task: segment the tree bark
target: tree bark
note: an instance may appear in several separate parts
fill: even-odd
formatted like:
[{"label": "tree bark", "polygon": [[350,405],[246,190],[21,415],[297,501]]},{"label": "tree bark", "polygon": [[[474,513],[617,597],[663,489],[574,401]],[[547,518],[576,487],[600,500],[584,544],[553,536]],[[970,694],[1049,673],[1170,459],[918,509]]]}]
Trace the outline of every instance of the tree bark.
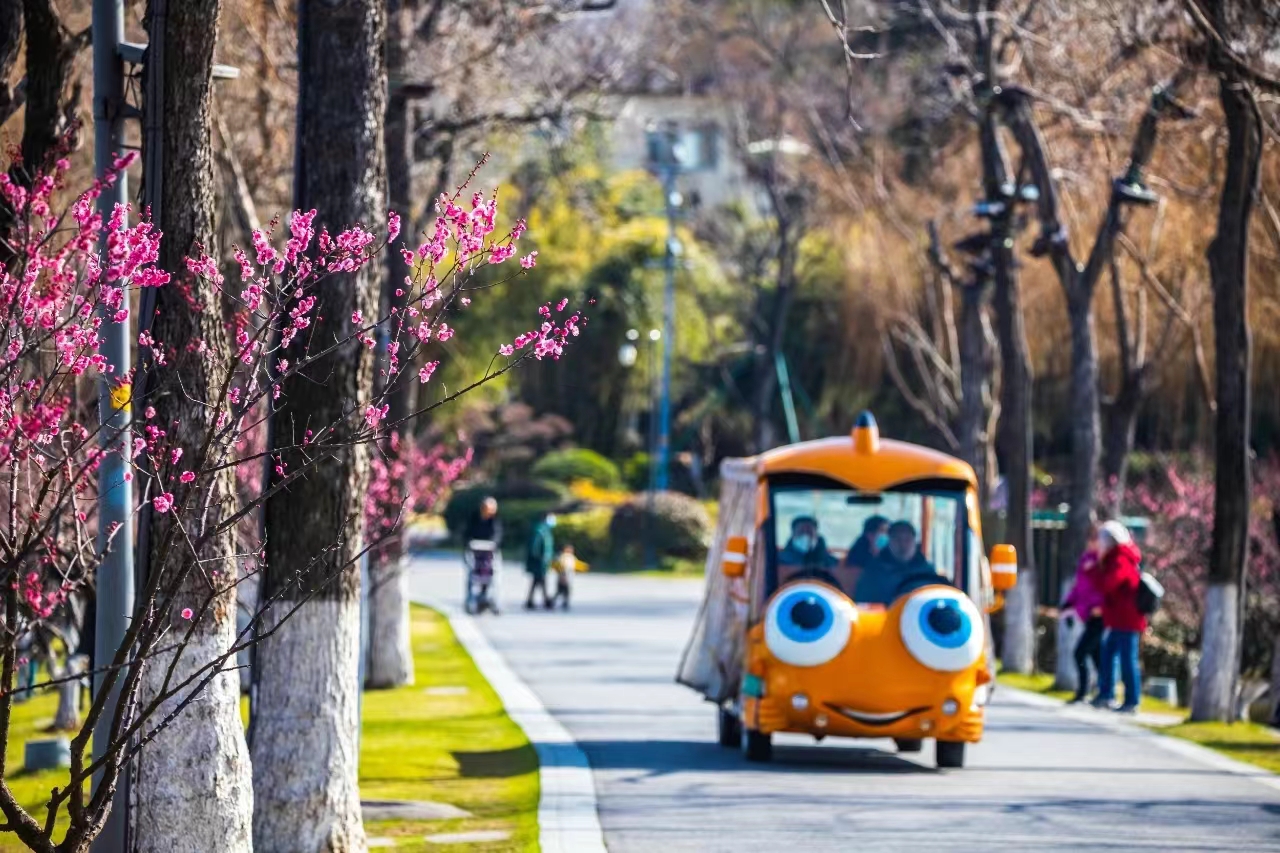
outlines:
[{"label": "tree bark", "polygon": [[[157,83],[148,64],[147,87],[159,85],[165,123],[161,150],[162,174],[147,178],[162,181],[157,226],[165,233],[159,264],[173,276],[173,285],[157,289],[152,335],[175,354],[172,375],[181,375],[181,382],[148,390],[146,403],[156,408],[155,424],[167,430],[171,446],[183,449],[183,465],[163,467],[165,485],[182,502],[188,489],[211,490],[204,510],[182,516],[214,525],[235,493],[230,468],[185,487],[177,481],[181,469],[200,470],[203,438],[213,426],[214,408],[206,404],[222,391],[230,340],[221,319],[220,296],[210,282],[194,279],[184,266],[186,256],[215,252],[215,202],[210,110],[213,54],[219,25],[220,0],[186,0],[149,9],[147,25],[151,44],[163,44],[163,80]],[[249,758],[240,717],[238,675],[230,670],[220,673],[139,757],[134,785],[133,838],[136,851],[250,851],[253,803]],[[235,546],[231,534],[207,537],[194,525],[185,532],[198,544],[198,555],[178,542],[171,527],[178,514],[151,514],[149,564],[144,570],[163,583],[176,572],[185,574],[169,615],[180,633],[188,624],[179,616],[183,606],[199,610],[216,588],[224,590],[192,628],[186,649],[156,654],[146,669],[140,689],[144,702],[159,691],[170,667],[181,680],[228,648],[235,639]],[[202,340],[215,357],[204,359],[193,350]],[[173,706],[186,697],[181,694],[168,702]]]},{"label": "tree bark", "polygon": [[[397,553],[371,558],[369,602],[369,642],[365,686],[376,689],[388,688],[412,684],[414,676],[410,628],[409,598],[404,574],[405,564],[403,549],[397,548]],[[397,534],[392,541],[398,545],[404,540]]]},{"label": "tree bark", "polygon": [[993,474],[991,439],[987,429],[988,415],[992,400],[994,363],[990,340],[991,334],[985,308],[987,282],[981,281],[962,287],[958,337],[961,396],[957,427],[961,458],[972,466],[978,479],[980,504],[984,508],[988,505]]},{"label": "tree bark", "polygon": [[[1015,270],[1008,214],[992,220],[992,251],[995,273],[993,300],[1001,360],[1001,415],[999,423],[1007,489],[1006,541],[1016,548],[1020,566],[1017,586],[1006,597],[1002,661],[1007,671],[1032,673],[1035,662],[1035,623],[1036,583],[1032,552],[1030,499],[1032,484],[1033,437],[1031,411],[1032,373],[1019,288]],[[1009,179],[1005,153],[999,139],[995,115],[989,111],[984,115],[980,133],[984,183],[988,198],[997,198],[1001,186]]]},{"label": "tree bark", "polygon": [[[414,674],[409,630],[410,612],[404,576],[404,532],[402,528],[370,557],[368,604],[369,640],[365,684],[371,688],[388,688],[412,684]],[[407,61],[414,33],[412,9],[400,0],[388,2],[387,34],[388,98],[386,118],[385,147],[389,206],[407,228],[413,223],[412,196],[412,144]],[[411,424],[401,421],[411,412],[414,370],[404,369],[388,390],[388,420],[398,441],[384,441],[382,451],[390,456],[409,453],[413,439]],[[382,290],[383,311],[402,311],[407,294],[402,283],[407,270],[397,247],[389,244],[386,254]],[[400,495],[408,495],[407,478],[398,484]]]},{"label": "tree bark", "polygon": [[1248,238],[1251,214],[1258,195],[1263,140],[1261,119],[1254,96],[1233,69],[1220,70],[1220,98],[1228,133],[1226,169],[1220,203],[1217,232],[1207,252],[1213,293],[1217,394],[1214,525],[1202,635],[1202,657],[1190,718],[1197,721],[1230,720],[1234,713],[1234,697],[1240,662],[1240,604],[1244,596],[1250,507],[1249,433],[1251,412],[1251,338],[1248,320]]},{"label": "tree bark", "polygon": [[22,5],[16,2],[7,2],[0,5],[0,125],[4,124],[22,105],[25,99],[25,80],[16,85],[10,85],[12,70],[16,65],[20,50],[24,26]]},{"label": "tree bark", "polygon": [[[5,120],[20,106],[25,105],[21,146],[22,162],[9,169],[12,179],[20,185],[29,187],[37,171],[46,171],[52,154],[75,116],[79,87],[73,72],[76,56],[89,44],[86,36],[73,34],[65,27],[55,0],[6,0],[0,15],[0,114]],[[14,62],[25,23],[26,39],[26,73],[19,90],[11,90],[7,84],[10,70]],[[0,205],[0,232],[6,233],[12,224],[12,214],[7,205]],[[10,260],[8,247],[0,242],[0,264]]]},{"label": "tree bark", "polygon": [[73,72],[75,59],[88,43],[85,37],[71,33],[64,25],[54,0],[23,0],[27,40],[26,108],[22,146],[24,169],[28,175],[45,167],[49,155],[56,147],[74,117],[79,85]]},{"label": "tree bark", "polygon": [[[352,443],[326,459],[284,493],[267,500],[264,513],[269,567],[262,594],[282,596],[277,614],[312,588],[320,591],[261,645],[252,748],[255,798],[254,839],[258,850],[339,853],[366,850],[358,792],[360,580],[359,556],[364,547],[364,501],[370,473],[368,444]],[[386,111],[385,6],[381,0],[354,0],[340,4],[304,0],[298,6],[298,111],[295,207],[317,210],[316,227],[325,226],[333,233],[356,222],[375,231],[384,227],[387,193],[383,125]],[[300,443],[305,429],[335,429],[331,441],[340,444],[354,430],[369,399],[374,376],[371,352],[354,339],[283,383],[282,406],[272,414],[271,431],[275,448]],[[345,340],[353,334],[352,312],[374,317],[379,306],[375,275],[367,266],[356,273],[330,276],[319,285],[315,340]],[[282,453],[289,470],[304,463],[290,451]]]}]

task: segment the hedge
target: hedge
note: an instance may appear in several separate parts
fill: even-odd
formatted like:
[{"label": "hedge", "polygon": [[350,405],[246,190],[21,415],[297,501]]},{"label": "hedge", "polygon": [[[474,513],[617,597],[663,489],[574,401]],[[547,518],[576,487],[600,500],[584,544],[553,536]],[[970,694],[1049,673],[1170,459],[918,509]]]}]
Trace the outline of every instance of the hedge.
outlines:
[{"label": "hedge", "polygon": [[605,489],[616,489],[622,484],[622,478],[618,466],[609,459],[594,451],[583,448],[571,448],[552,452],[545,455],[534,464],[532,474],[537,479],[561,483],[568,485],[576,481],[584,480]]},{"label": "hedge", "polygon": [[647,495],[639,495],[616,510],[610,523],[609,534],[615,552],[627,559],[634,560],[643,556],[646,544],[651,542],[657,555],[699,559],[704,558],[711,539],[712,525],[706,509],[696,500],[686,495],[673,492],[660,492],[655,495],[651,512]]}]

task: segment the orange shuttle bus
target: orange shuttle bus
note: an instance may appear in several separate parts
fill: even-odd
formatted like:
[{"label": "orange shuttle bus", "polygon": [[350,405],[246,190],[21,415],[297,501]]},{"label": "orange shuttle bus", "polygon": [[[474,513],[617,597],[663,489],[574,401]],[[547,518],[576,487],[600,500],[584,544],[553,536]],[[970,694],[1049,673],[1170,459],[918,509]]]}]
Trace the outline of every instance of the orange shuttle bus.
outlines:
[{"label": "orange shuttle bus", "polygon": [[720,744],[740,748],[748,761],[770,760],[775,733],[800,733],[815,737],[892,738],[902,752],[919,751],[925,739],[934,739],[938,767],[963,767],[965,744],[980,741],[995,672],[989,621],[1017,580],[1017,558],[1011,546],[995,546],[988,561],[982,548],[976,476],[970,466],[959,459],[913,444],[880,439],[874,417],[863,412],[850,435],[785,446],[748,459],[729,459],[723,465],[719,520],[708,564],[705,596],[677,678],[716,704]]}]

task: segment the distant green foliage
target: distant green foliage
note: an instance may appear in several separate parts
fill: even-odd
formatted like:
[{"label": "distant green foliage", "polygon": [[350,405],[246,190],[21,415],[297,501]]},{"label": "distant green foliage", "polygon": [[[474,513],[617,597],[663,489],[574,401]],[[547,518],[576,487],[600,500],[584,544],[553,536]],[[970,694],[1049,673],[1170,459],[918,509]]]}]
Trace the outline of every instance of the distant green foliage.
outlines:
[{"label": "distant green foliage", "polygon": [[622,467],[623,477],[626,487],[634,491],[641,491],[647,488],[650,478],[651,456],[646,452],[637,452],[625,461]]},{"label": "distant green foliage", "polygon": [[578,480],[585,480],[606,489],[614,489],[620,486],[622,479],[618,466],[613,462],[595,451],[584,448],[570,448],[551,452],[539,459],[533,466],[532,473],[535,478],[569,485]]},{"label": "distant green foliage", "polygon": [[657,555],[699,559],[705,556],[712,530],[711,520],[706,510],[696,499],[675,492],[660,492],[655,495],[651,513],[647,496],[641,495],[616,510],[610,525],[610,537],[617,552],[633,559],[643,556],[646,542],[652,542]]},{"label": "distant green foliage", "polygon": [[610,538],[610,526],[614,511],[606,507],[600,507],[558,516],[554,535],[557,546],[568,544],[574,546],[576,556],[587,563],[598,565],[603,568],[612,558],[612,546]]}]

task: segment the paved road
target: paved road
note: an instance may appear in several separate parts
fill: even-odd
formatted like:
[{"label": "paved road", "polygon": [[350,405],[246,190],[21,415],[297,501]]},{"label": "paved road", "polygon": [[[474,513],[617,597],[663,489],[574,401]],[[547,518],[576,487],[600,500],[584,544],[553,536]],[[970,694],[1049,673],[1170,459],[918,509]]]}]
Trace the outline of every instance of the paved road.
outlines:
[{"label": "paved road", "polygon": [[[593,767],[607,846],[617,852],[769,850],[840,851],[1052,851],[1057,850],[1280,851],[1280,788],[1161,746],[1155,737],[1133,727],[1095,725],[1092,711],[1065,711],[998,690],[983,743],[969,748],[966,770],[935,771],[929,746],[918,758],[895,755],[890,741],[828,741],[820,746],[802,737],[778,737],[773,764],[748,766],[735,751],[716,746],[712,708],[672,679],[697,606],[701,582],[585,575],[579,579],[570,613],[524,612],[518,608],[523,575],[509,574],[502,617],[481,619],[486,637],[580,743]],[[454,562],[419,560],[410,576],[414,598],[457,603],[460,597],[459,570]]]}]

